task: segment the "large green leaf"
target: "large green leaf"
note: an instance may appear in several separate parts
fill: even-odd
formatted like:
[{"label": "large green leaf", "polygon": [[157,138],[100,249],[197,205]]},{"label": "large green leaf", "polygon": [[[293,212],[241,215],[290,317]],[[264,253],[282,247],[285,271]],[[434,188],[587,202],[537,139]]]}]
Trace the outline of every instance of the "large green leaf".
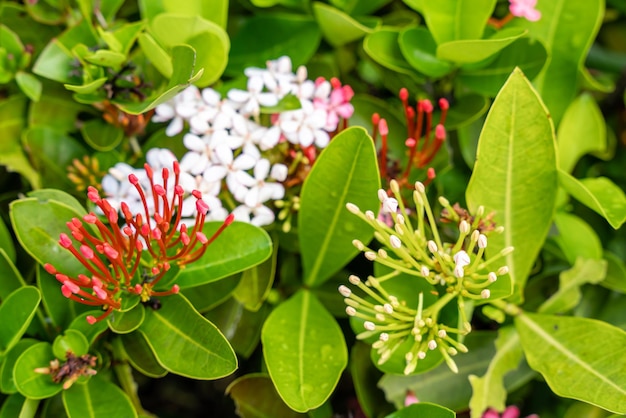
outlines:
[{"label": "large green leaf", "polygon": [[334,6],[353,16],[369,15],[391,1],[392,0],[330,0],[330,3]]},{"label": "large green leaf", "polygon": [[511,25],[518,25],[529,30],[529,36],[538,39],[543,42],[549,52],[549,59],[542,71],[533,82],[551,113],[553,120],[558,123],[572,100],[576,96],[580,83],[580,70],[583,66],[590,47],[600,27],[604,13],[604,0],[575,1],[563,0],[537,2],[537,8],[541,13],[541,19],[536,22],[531,22],[525,19],[516,19]]},{"label": "large green leaf", "polygon": [[13,376],[13,372],[16,361],[23,352],[31,346],[39,342],[37,340],[30,338],[24,338],[19,341],[6,353],[0,368],[0,390],[5,394],[12,394],[17,392]]},{"label": "large green leaf", "polygon": [[137,413],[131,401],[128,397],[118,386],[103,378],[96,376],[84,384],[75,384],[69,389],[63,392],[63,402],[69,418],[97,418],[126,417],[130,418],[137,417]]},{"label": "large green leaf", "polygon": [[552,390],[559,396],[581,400],[619,414],[626,414],[626,358],[623,354],[623,350],[626,345],[626,332],[605,322],[584,318],[525,313],[516,317],[515,322],[526,357],[531,367],[541,373]]},{"label": "large green leaf", "polygon": [[[200,259],[180,270],[175,282],[182,288],[192,287],[218,280],[250,268],[261,263],[270,257],[272,253],[272,242],[268,234],[264,230],[249,224],[241,222],[232,222],[208,248],[206,252]],[[222,222],[210,222],[205,224],[203,231],[208,238],[221,226]]]},{"label": "large green leaf", "polygon": [[355,238],[368,243],[374,232],[345,208],[347,202],[355,204],[363,210],[377,211],[379,204],[376,191],[380,188],[380,182],[376,154],[372,139],[363,128],[351,127],[337,135],[320,155],[304,183],[301,194],[301,204],[298,231],[304,270],[304,282],[311,286],[319,285],[334,274],[359,252],[351,243]]},{"label": "large green leaf", "polygon": [[41,297],[39,290],[35,287],[31,286],[25,286],[11,293],[0,305],[0,321],[3,325],[0,328],[0,352],[4,352],[17,343],[28,327],[37,310]]},{"label": "large green leaf", "polygon": [[0,219],[0,249],[4,250],[7,259],[12,262],[15,262],[16,258],[16,253],[15,248],[12,237],[4,221],[5,220]]},{"label": "large green leaf", "polygon": [[589,94],[582,94],[569,105],[559,125],[557,133],[559,168],[567,173],[571,173],[579,159],[584,155],[591,152],[601,152],[605,151],[607,147],[606,130],[606,123],[597,103],[595,99]]},{"label": "large green leaf", "polygon": [[224,336],[214,325],[195,311],[190,303],[181,295],[171,295],[161,299],[162,306],[158,310],[146,309],[145,318],[139,329],[151,348],[157,360],[166,370],[186,377],[198,379],[215,379],[229,375],[237,368],[237,359],[233,350]]},{"label": "large green leaf", "polygon": [[487,59],[493,56],[524,35],[528,31],[518,28],[509,28],[497,32],[487,39],[456,40],[439,44],[436,53],[436,57],[440,59],[462,64],[477,63]]},{"label": "large green leaf", "polygon": [[50,397],[58,393],[62,390],[62,384],[53,382],[51,376],[48,374],[35,373],[34,369],[49,367],[50,361],[55,359],[50,343],[45,342],[40,342],[29,347],[19,356],[15,364],[13,375],[14,381],[18,391],[23,395],[29,398],[36,399],[42,399]]},{"label": "large green leaf", "polygon": [[[119,336],[119,343],[122,347],[128,361],[134,368],[143,374],[150,377],[155,378],[163,377],[167,374],[167,370],[160,365],[155,357],[153,352],[142,333],[138,332],[134,332],[129,334],[124,334]],[[115,340],[112,344],[119,344]]]},{"label": "large green leaf", "polygon": [[0,277],[3,277],[0,281],[0,300],[4,300],[11,293],[21,287],[26,285],[25,281],[16,266],[9,258],[3,248],[0,248]]},{"label": "large green leaf", "polygon": [[39,400],[26,398],[22,395],[18,393],[14,393],[5,399],[0,410],[0,418],[10,418],[26,416],[34,416],[39,405]]},{"label": "large green leaf", "polygon": [[307,415],[296,412],[289,408],[279,396],[269,376],[262,374],[249,374],[239,378],[231,383],[226,390],[226,394],[230,395],[234,401],[237,408],[237,415],[243,418],[273,418],[277,417],[286,418],[291,418],[306,417]]},{"label": "large green leaf", "polygon": [[603,255],[602,244],[595,230],[587,223],[582,219],[575,215],[568,213],[558,211],[554,217],[554,222],[559,234],[554,238],[570,264],[574,265],[578,257],[600,260]]},{"label": "large green leaf", "polygon": [[557,175],[555,143],[553,128],[548,114],[540,99],[520,70],[516,69],[507,81],[493,103],[480,136],[475,166],[466,193],[466,199],[471,210],[475,211],[479,205],[484,206],[487,213],[494,211],[494,221],[505,228],[503,234],[495,234],[490,237],[488,254],[494,254],[506,247],[514,246],[515,250],[504,258],[514,283],[516,299],[521,299],[527,277],[548,233],[554,211],[557,187]]},{"label": "large green leaf", "polygon": [[562,314],[574,308],[580,302],[582,295],[580,287],[586,283],[591,283],[595,284],[600,282],[605,278],[607,269],[607,261],[604,260],[590,259],[579,257],[571,269],[561,272],[559,276],[559,290],[539,306],[539,312],[546,314]]},{"label": "large green leaf", "polygon": [[365,24],[358,21],[347,14],[326,4],[319,2],[313,2],[313,11],[322,33],[327,41],[332,45],[336,47],[359,39],[370,33],[380,23],[378,19],[373,18]]},{"label": "large green leaf", "polygon": [[483,412],[490,407],[499,411],[504,410],[506,406],[507,392],[504,383],[504,376],[509,372],[516,369],[522,357],[522,351],[519,341],[519,337],[513,327],[504,327],[499,330],[498,338],[495,342],[496,352],[485,374],[481,377],[474,375],[469,375],[469,379],[473,393],[470,402],[471,418],[480,418]]},{"label": "large green leaf", "polygon": [[440,0],[438,1],[423,1],[421,5],[421,11],[428,27],[438,45],[450,41],[470,39],[478,39],[482,38],[484,28],[495,7],[496,0]]},{"label": "large green leaf", "polygon": [[564,171],[559,170],[559,180],[562,187],[577,200],[604,217],[611,226],[615,229],[619,229],[626,219],[626,196],[623,190],[609,179],[604,177],[589,178],[579,180]]},{"label": "large green leaf", "polygon": [[301,290],[287,301],[278,306],[267,319],[263,327],[262,334],[263,352],[269,373],[280,396],[290,408],[298,412],[305,412],[318,407],[324,403],[332,393],[347,362],[348,356],[343,334],[335,320],[325,309],[312,293],[306,290]]}]

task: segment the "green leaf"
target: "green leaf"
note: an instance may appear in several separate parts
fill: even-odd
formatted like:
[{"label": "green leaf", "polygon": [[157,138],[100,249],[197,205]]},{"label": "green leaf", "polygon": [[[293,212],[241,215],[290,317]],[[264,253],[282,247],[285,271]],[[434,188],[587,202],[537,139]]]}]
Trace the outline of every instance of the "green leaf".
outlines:
[{"label": "green leaf", "polygon": [[70,351],[77,356],[81,356],[87,353],[89,348],[89,343],[87,339],[80,331],[73,329],[65,330],[64,335],[58,335],[53,342],[53,354],[60,359],[67,359],[67,352]]},{"label": "green leaf", "polygon": [[589,94],[582,94],[569,105],[559,125],[557,133],[559,167],[563,172],[571,173],[580,157],[591,152],[603,152],[607,149],[606,128],[606,124],[598,105],[595,99]]},{"label": "green leaf", "polygon": [[107,324],[112,331],[119,334],[124,334],[129,333],[139,328],[145,317],[145,310],[143,304],[138,304],[133,308],[126,312],[114,312],[112,318],[107,320]]},{"label": "green leaf", "polygon": [[69,418],[97,418],[126,417],[130,418],[137,417],[137,413],[131,401],[125,393],[116,385],[107,380],[96,375],[84,384],[74,384],[67,390],[63,391],[63,403]]},{"label": "green leaf", "polygon": [[543,42],[547,49],[550,58],[541,72],[534,81],[534,85],[546,104],[555,123],[560,121],[566,109],[577,94],[580,84],[580,70],[583,66],[590,47],[596,37],[604,15],[604,0],[594,0],[579,2],[563,0],[553,1],[539,2],[537,8],[541,13],[541,19],[536,22],[531,22],[524,19],[516,19],[512,24],[528,29],[530,37],[538,39]]},{"label": "green leaf", "polygon": [[[12,237],[4,221],[5,220],[0,219],[0,249],[3,250],[7,260],[15,263],[16,257],[16,253],[15,248]],[[2,296],[0,293],[0,299]]]},{"label": "green leaf", "polygon": [[117,70],[124,64],[127,59],[126,55],[122,53],[104,49],[100,49],[98,50],[87,54],[82,58],[87,62],[98,66],[107,67]]},{"label": "green leaf", "polygon": [[40,187],[41,181],[39,173],[32,167],[23,150],[21,140],[22,130],[24,129],[26,121],[24,116],[26,108],[27,101],[24,96],[15,95],[14,97],[0,101],[0,137],[3,139],[0,142],[0,165],[6,166],[7,170],[16,172],[22,175],[26,178],[33,188]]},{"label": "green leaf", "polygon": [[270,315],[263,326],[262,335],[263,352],[269,373],[280,396],[290,408],[298,412],[305,412],[320,406],[326,401],[333,391],[348,360],[347,349],[342,332],[334,319],[309,291],[302,289],[288,300],[277,307]]},{"label": "green leaf", "polygon": [[355,41],[372,32],[380,23],[379,19],[373,18],[362,23],[349,15],[333,7],[320,2],[313,2],[313,13],[320,27],[321,31],[328,43],[336,47]]},{"label": "green leaf", "polygon": [[527,33],[527,31],[519,28],[509,28],[498,31],[487,39],[463,40],[458,40],[446,42],[441,44],[437,47],[436,54],[437,58],[461,64],[478,63],[491,57],[499,52]]},{"label": "green leaf", "polygon": [[410,405],[398,411],[386,416],[385,418],[413,418],[422,416],[432,418],[453,418],[457,415],[453,411],[441,406],[434,404],[423,402]]},{"label": "green leaf", "polygon": [[408,74],[412,75],[416,73],[413,67],[407,62],[399,44],[399,37],[400,33],[398,29],[387,27],[382,27],[367,35],[363,42],[363,47],[366,53],[376,62],[384,67],[404,74]]},{"label": "green leaf", "polygon": [[478,39],[482,38],[484,28],[495,7],[496,0],[440,0],[436,2],[423,1],[421,5],[421,12],[432,35],[438,45],[451,41],[470,39]]},{"label": "green leaf", "polygon": [[37,310],[41,297],[39,290],[35,287],[31,286],[25,286],[11,293],[0,305],[0,320],[3,325],[0,328],[0,352],[4,352],[17,343],[28,327]]},{"label": "green leaf", "polygon": [[160,365],[155,356],[146,339],[141,332],[132,332],[134,333],[120,335],[121,342],[130,364],[137,370],[148,377],[157,378],[163,377],[167,374],[167,370]]},{"label": "green leaf", "polygon": [[[87,316],[91,315],[95,317],[99,316],[103,312],[100,310],[92,310],[81,313],[75,315],[67,328],[69,330],[75,330],[80,332],[87,340],[89,346],[104,332],[108,329],[106,321],[99,321],[94,324],[90,324],[86,319]],[[73,306],[82,306],[82,305],[74,303]]]},{"label": "green leaf", "polygon": [[447,74],[453,70],[453,65],[445,60],[439,59],[436,55],[437,46],[431,34],[425,27],[420,26],[418,27],[410,27],[403,30],[398,39],[400,49],[407,62],[419,72],[431,77],[438,78]]},{"label": "green leaf", "polygon": [[305,417],[308,415],[296,412],[289,408],[283,401],[278,394],[269,376],[262,374],[248,374],[237,379],[230,384],[226,389],[226,394],[230,396],[235,403],[238,416],[242,418],[276,418],[274,417],[289,418]]},{"label": "green leaf", "polygon": [[370,353],[371,349],[370,345],[357,341],[352,348],[350,354],[350,374],[353,380],[355,390],[359,404],[367,417],[379,416],[390,413],[394,409],[386,400],[382,391],[377,389],[377,384],[381,378],[382,373],[374,367],[371,361]]},{"label": "green leaf", "polygon": [[572,196],[581,203],[603,216],[614,229],[619,229],[626,219],[626,196],[621,188],[616,185],[610,179],[603,177],[590,178],[578,180],[564,171],[559,170],[559,181],[562,187]]},{"label": "green leaf", "polygon": [[[239,222],[232,222],[208,248],[206,252],[200,259],[180,270],[175,282],[183,289],[215,281],[245,270],[261,263],[270,257],[272,253],[272,243],[268,234],[262,229],[247,223]],[[206,222],[203,231],[207,237],[211,237],[223,223],[221,222]]]},{"label": "green leaf", "polygon": [[567,312],[577,306],[581,299],[582,295],[580,287],[584,284],[589,283],[596,284],[600,282],[605,278],[607,269],[607,264],[606,260],[589,259],[578,257],[574,265],[571,269],[561,272],[559,276],[559,289],[539,307],[538,312],[545,314],[559,314]]},{"label": "green leaf", "polygon": [[516,249],[505,257],[515,288],[514,298],[521,299],[527,277],[547,235],[551,223],[556,201],[557,181],[556,154],[553,128],[546,110],[538,96],[520,70],[516,69],[507,81],[493,103],[480,136],[475,166],[467,188],[466,198],[471,211],[475,212],[479,205],[485,206],[486,213],[495,212],[493,220],[505,228],[504,233],[491,235],[487,254],[492,255],[509,246]]},{"label": "green leaf", "polygon": [[457,79],[464,85],[479,93],[487,95],[491,97],[495,97],[500,89],[516,66],[520,68],[529,80],[533,80],[542,69],[548,57],[546,49],[541,42],[526,37],[518,39],[505,48],[492,60],[487,65],[475,66],[467,66],[461,69]]},{"label": "green leaf", "polygon": [[604,258],[607,262],[607,268],[605,280],[603,280],[600,284],[605,287],[622,293],[626,293],[626,267],[623,261],[615,254],[609,251],[604,251]]},{"label": "green leaf", "polygon": [[39,102],[31,102],[28,111],[28,122],[30,127],[43,125],[54,130],[65,133],[74,132],[78,130],[76,123],[80,113],[87,115],[97,115],[93,107],[78,103],[74,99],[71,93],[61,86],[56,84],[48,83]]},{"label": "green leaf", "polygon": [[376,154],[372,139],[363,128],[351,127],[339,133],[321,153],[305,181],[301,193],[301,204],[298,221],[298,232],[304,271],[304,282],[312,287],[322,283],[338,271],[359,252],[351,243],[355,238],[368,243],[374,232],[344,207],[349,202],[358,206],[364,211],[369,209],[377,212],[379,204],[377,193],[380,183]]},{"label": "green leaf", "polygon": [[26,349],[18,358],[15,364],[13,375],[17,391],[28,398],[37,399],[42,399],[51,397],[58,393],[62,390],[62,384],[52,382],[50,374],[36,373],[34,369],[39,368],[49,367],[50,361],[55,359],[50,343],[44,342],[40,342]]},{"label": "green leaf", "polygon": [[37,190],[29,191],[27,194],[28,197],[35,198],[39,199],[39,201],[44,202],[52,200],[63,204],[73,209],[76,213],[81,214],[85,213],[85,209],[83,205],[73,196],[61,190],[57,189],[39,189]]},{"label": "green leaf", "polygon": [[59,234],[68,231],[66,223],[74,217],[82,218],[87,212],[80,213],[70,206],[53,200],[44,201],[35,197],[16,200],[10,203],[10,215],[14,230],[21,245],[36,261],[43,265],[48,262],[52,262],[57,269],[67,275],[75,277],[85,271],[85,267],[65,249],[58,244]]},{"label": "green leaf", "polygon": [[8,397],[3,401],[2,408],[0,411],[0,418],[10,418],[28,416],[34,416],[39,405],[39,400],[25,398],[24,396],[18,393],[14,393]]},{"label": "green leaf", "polygon": [[580,257],[598,260],[602,258],[602,244],[598,236],[591,226],[582,219],[574,215],[563,212],[557,212],[554,217],[554,221],[559,234],[555,240],[563,252],[568,262],[573,266],[579,256]]},{"label": "green leaf", "polygon": [[262,263],[243,272],[239,283],[233,294],[234,298],[248,310],[255,312],[259,310],[268,296],[274,282],[276,271],[276,267],[278,251],[277,240],[273,242],[273,248],[272,256]]},{"label": "green leaf", "polygon": [[[171,295],[161,300],[162,306],[159,310],[147,309],[145,318],[139,329],[151,348],[158,362],[168,371],[187,377],[197,379],[215,379],[229,375],[237,368],[237,359],[233,350],[226,339],[216,327],[194,310],[191,304],[181,295]],[[194,359],[203,358],[202,362],[194,361]]]},{"label": "green leaf", "polygon": [[471,418],[480,418],[483,412],[491,407],[499,411],[504,410],[506,406],[507,392],[504,383],[504,376],[509,372],[516,369],[522,357],[522,350],[519,341],[519,337],[514,328],[510,326],[500,328],[497,340],[495,341],[496,353],[489,365],[485,374],[481,377],[474,375],[469,375],[469,380],[472,387],[473,394],[469,404],[471,412]]},{"label": "green leaf", "polygon": [[623,349],[626,345],[626,332],[618,328],[600,321],[586,318],[557,316],[539,314],[525,313],[515,317],[515,322],[526,357],[531,367],[541,373],[554,393],[560,396],[580,400],[619,414],[626,414],[626,374],[621,372],[626,369],[626,358],[623,354]]},{"label": "green leaf", "polygon": [[204,313],[228,299],[237,287],[241,279],[242,273],[238,273],[222,279],[198,286],[182,289],[181,292],[192,304],[197,311]]},{"label": "green leaf", "polygon": [[32,100],[38,102],[41,96],[42,89],[42,85],[41,81],[31,74],[21,71],[16,73],[15,79],[18,85],[24,94]]},{"label": "green leaf", "polygon": [[0,390],[6,394],[12,394],[17,392],[13,376],[13,372],[16,361],[26,349],[39,342],[37,340],[30,338],[24,338],[19,341],[6,353],[0,368]]},{"label": "green leaf", "polygon": [[144,54],[161,74],[167,78],[171,78],[173,71],[172,60],[164,48],[160,46],[156,40],[149,34],[144,32],[139,35],[138,42]]},{"label": "green leaf", "polygon": [[83,124],[80,130],[86,143],[96,150],[105,152],[114,149],[121,143],[124,138],[124,130],[99,119],[93,119]]},{"label": "green leaf", "polygon": [[27,286],[19,271],[14,264],[9,258],[3,248],[0,248],[0,277],[3,277],[0,281],[0,300],[3,300],[16,290],[23,286]]},{"label": "green leaf", "polygon": [[[285,55],[291,58],[293,68],[306,64],[315,53],[321,40],[321,32],[317,23],[313,18],[292,14],[269,14],[265,15],[257,15],[247,19],[232,38],[232,43],[227,70],[228,75],[239,76],[246,67],[266,67],[266,61],[273,60]],[[249,41],[254,38],[254,42]]]}]

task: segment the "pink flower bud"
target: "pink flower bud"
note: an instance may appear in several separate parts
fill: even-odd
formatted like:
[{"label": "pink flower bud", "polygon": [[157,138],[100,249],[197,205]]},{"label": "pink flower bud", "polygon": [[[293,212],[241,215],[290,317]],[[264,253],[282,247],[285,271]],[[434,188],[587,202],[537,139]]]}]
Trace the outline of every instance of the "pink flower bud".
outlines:
[{"label": "pink flower bud", "polygon": [[207,243],[208,241],[206,235],[201,232],[197,232],[196,235],[197,238],[203,245]]},{"label": "pink flower bud", "polygon": [[90,260],[92,260],[95,256],[93,250],[89,247],[85,245],[81,245],[80,250],[83,255],[86,258]]},{"label": "pink flower bud", "polygon": [[199,199],[196,202],[196,208],[198,212],[204,215],[209,211],[209,206],[203,200]]},{"label": "pink flower bud", "polygon": [[446,136],[446,131],[445,127],[441,124],[437,124],[435,130],[435,138],[440,140],[444,140]]},{"label": "pink flower bud", "polygon": [[441,110],[448,110],[449,108],[449,104],[448,100],[444,98],[440,98],[438,103]]},{"label": "pink flower bud", "polygon": [[108,244],[104,244],[104,246],[103,250],[105,255],[110,259],[114,260],[118,258],[119,256],[119,252],[115,250],[112,246]]},{"label": "pink flower bud", "polygon": [[174,294],[178,294],[180,290],[180,289],[179,285],[175,284],[174,286],[173,284],[171,291]]},{"label": "pink flower bud", "polygon": [[62,247],[66,248],[66,249],[71,247],[72,246],[72,242],[70,238],[64,233],[63,232],[60,236],[59,242]]},{"label": "pink flower bud", "polygon": [[129,173],[128,179],[131,184],[135,186],[139,183],[139,181],[136,175],[132,173],[130,175]]},{"label": "pink flower bud", "polygon": [[388,135],[389,131],[386,119],[382,118],[380,121],[378,125],[380,134],[383,136],[384,136]]},{"label": "pink flower bud", "polygon": [[162,185],[155,184],[153,188],[154,191],[157,195],[161,196],[165,196],[166,194],[166,192]]},{"label": "pink flower bud", "polygon": [[93,287],[94,292],[99,299],[104,300],[106,299],[108,295],[106,291],[105,291],[100,287]]},{"label": "pink flower bud", "polygon": [[57,273],[57,271],[50,263],[46,263],[45,265],[44,263],[44,268],[49,274],[53,274],[53,275]]},{"label": "pink flower bud", "polygon": [[86,214],[83,218],[84,221],[90,224],[95,224],[98,218],[92,213]]},{"label": "pink flower bud", "polygon": [[98,278],[94,276],[91,280],[92,287],[100,287],[100,289],[103,285],[102,281]]},{"label": "pink flower bud", "polygon": [[86,321],[91,325],[92,325],[96,322],[96,318],[94,316],[90,315],[89,315],[86,317]]}]

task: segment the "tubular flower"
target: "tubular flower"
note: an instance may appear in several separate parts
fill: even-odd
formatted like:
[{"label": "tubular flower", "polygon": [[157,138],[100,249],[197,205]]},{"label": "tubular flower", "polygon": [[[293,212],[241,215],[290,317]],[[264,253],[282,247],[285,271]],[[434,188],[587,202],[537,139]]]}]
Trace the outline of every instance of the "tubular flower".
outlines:
[{"label": "tubular flower", "polygon": [[[59,244],[70,252],[86,269],[86,273],[73,277],[63,274],[48,262],[44,267],[48,273],[53,274],[62,285],[61,290],[65,297],[86,305],[101,306],[105,312],[99,317],[88,316],[87,321],[92,324],[107,317],[115,310],[121,308],[123,295],[138,295],[143,303],[152,297],[178,293],[179,285],[173,285],[169,290],[155,291],[155,287],[173,265],[183,267],[201,257],[209,245],[233,221],[233,215],[228,216],[221,227],[209,238],[205,236],[202,230],[209,207],[202,199],[201,193],[197,190],[192,193],[197,211],[195,222],[191,230],[181,220],[184,196],[183,188],[179,185],[180,167],[175,160],[172,174],[167,168],[163,168],[160,178],[163,184],[157,184],[151,167],[146,163],[145,169],[151,190],[150,199],[136,175],[131,173],[127,178],[140,197],[141,208],[134,213],[125,202],[120,203],[125,226],[118,226],[118,211],[106,199],[102,199],[94,187],[88,187],[88,197],[100,210],[108,221],[108,226],[93,211],[81,219],[73,218],[67,225],[71,234],[60,234]],[[168,189],[168,180],[173,173],[173,188]]]},{"label": "tubular flower", "polygon": [[[353,274],[349,279],[351,284],[361,290],[366,296],[358,296],[348,286],[340,285],[339,292],[345,297],[347,315],[362,319],[365,330],[356,335],[360,339],[379,338],[372,345],[379,357],[378,364],[383,364],[395,353],[402,351],[406,364],[404,374],[410,374],[415,370],[420,359],[424,359],[429,351],[438,350],[451,369],[456,372],[457,368],[452,358],[458,352],[466,352],[467,348],[454,337],[470,332],[471,326],[467,318],[465,304],[467,300],[479,302],[492,299],[490,286],[502,276],[508,274],[508,267],[494,265],[513,250],[511,246],[488,258],[484,253],[488,243],[487,235],[493,232],[501,233],[504,228],[494,226],[489,216],[483,216],[484,208],[479,208],[475,217],[453,208],[445,198],[440,198],[439,202],[444,208],[445,223],[457,225],[458,235],[455,242],[444,242],[422,183],[416,182],[413,197],[418,226],[413,227],[400,196],[399,183],[392,179],[390,185],[395,197],[389,197],[383,189],[378,194],[384,211],[389,213],[393,221],[392,226],[379,219],[370,211],[362,212],[355,205],[348,203],[347,208],[374,228],[376,240],[384,246],[376,251],[356,239],[353,243],[356,248],[363,252],[365,257],[386,267],[390,272],[378,277],[369,276],[365,282]],[[401,274],[424,279],[431,291],[419,293],[416,307],[394,295],[386,289],[386,281],[395,278]],[[459,320],[452,326],[440,320],[441,310],[455,300]],[[438,298],[429,304],[427,299],[432,301],[432,294]]]}]

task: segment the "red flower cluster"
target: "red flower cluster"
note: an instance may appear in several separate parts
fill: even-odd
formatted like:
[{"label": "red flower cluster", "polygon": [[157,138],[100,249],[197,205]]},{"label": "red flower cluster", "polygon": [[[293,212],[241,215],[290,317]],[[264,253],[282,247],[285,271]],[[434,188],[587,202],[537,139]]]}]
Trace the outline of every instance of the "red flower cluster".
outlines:
[{"label": "red flower cluster", "polygon": [[[59,272],[49,263],[43,267],[62,284],[61,290],[64,296],[80,303],[101,307],[106,311],[99,317],[88,316],[87,321],[92,324],[107,317],[113,310],[120,309],[123,293],[138,295],[143,303],[152,297],[178,293],[179,289],[177,284],[165,291],[152,290],[174,263],[181,266],[191,263],[202,256],[211,242],[234,220],[230,214],[220,228],[208,239],[202,230],[209,207],[202,199],[201,193],[196,190],[192,194],[196,199],[197,214],[193,228],[189,230],[181,220],[184,191],[179,184],[180,170],[178,163],[173,162],[174,188],[170,193],[167,187],[170,171],[164,167],[162,171],[163,185],[155,184],[152,168],[146,163],[145,167],[152,193],[154,215],[150,214],[148,198],[137,177],[133,174],[129,175],[129,180],[139,193],[143,207],[143,213],[133,214],[127,204],[123,202],[120,207],[126,225],[119,227],[118,211],[91,186],[88,190],[88,197],[102,212],[108,221],[108,226],[92,212],[80,219],[74,218],[67,224],[72,238],[64,233],[60,235],[59,244],[73,254],[88,270],[88,274],[80,274],[76,277],[71,277]],[[149,279],[142,279],[144,272],[149,272]],[[93,233],[97,228],[98,234]]]}]

